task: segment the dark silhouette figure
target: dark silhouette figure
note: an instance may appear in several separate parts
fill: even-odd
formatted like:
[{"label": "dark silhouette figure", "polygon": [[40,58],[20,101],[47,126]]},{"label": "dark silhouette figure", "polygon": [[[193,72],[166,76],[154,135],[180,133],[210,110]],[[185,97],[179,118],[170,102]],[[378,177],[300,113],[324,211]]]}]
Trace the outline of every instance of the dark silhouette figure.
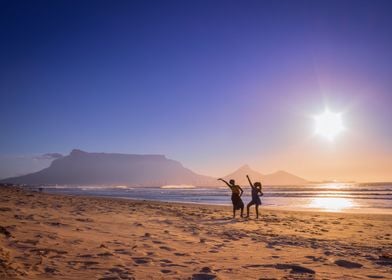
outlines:
[{"label": "dark silhouette figure", "polygon": [[241,210],[241,217],[243,217],[244,204],[241,198],[243,192],[242,188],[238,185],[235,184],[235,180],[230,180],[229,183],[223,179],[219,178],[218,180],[222,181],[223,182],[231,189],[232,193],[231,200],[232,200],[233,208],[233,218],[235,218],[236,209],[237,210]]},{"label": "dark silhouette figure", "polygon": [[247,216],[245,217],[249,217],[249,211],[251,206],[254,205],[255,205],[256,209],[256,217],[258,220],[259,214],[259,213],[258,209],[261,204],[261,200],[259,196],[263,196],[262,187],[262,186],[260,182],[255,182],[253,185],[248,175],[246,176],[252,189],[252,199],[247,205]]}]

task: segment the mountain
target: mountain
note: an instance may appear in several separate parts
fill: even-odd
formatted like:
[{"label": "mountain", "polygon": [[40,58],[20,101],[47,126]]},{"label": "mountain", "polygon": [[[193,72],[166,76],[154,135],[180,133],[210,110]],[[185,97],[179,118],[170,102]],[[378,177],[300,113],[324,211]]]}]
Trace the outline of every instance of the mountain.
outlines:
[{"label": "mountain", "polygon": [[200,175],[184,167],[178,162],[167,158],[163,155],[147,155],[125,154],[103,153],[90,153],[75,149],[67,156],[61,157],[54,160],[49,167],[37,172],[22,176],[4,179],[0,182],[4,182],[17,184],[48,185],[60,184],[61,185],[116,185],[139,186],[158,186],[174,184],[185,184],[201,186],[209,186],[216,185],[216,179],[211,177]]},{"label": "mountain", "polygon": [[[55,155],[55,159],[51,162],[50,166],[40,171],[25,175],[1,180],[0,182],[5,183],[36,185],[110,185],[143,186],[182,185],[209,186],[213,186],[222,185],[215,178],[197,174],[183,166],[177,161],[168,159],[163,155],[148,155],[126,154],[104,153],[90,153],[75,149],[68,156]],[[249,185],[245,175],[249,175],[253,182],[260,181],[265,185],[297,185],[306,184],[307,180],[281,170],[271,174],[264,175],[252,169],[248,165],[244,165],[234,172],[224,177],[225,180],[235,179],[237,184],[244,185]]]},{"label": "mountain", "polygon": [[233,178],[236,182],[236,184],[243,185],[247,185],[249,184],[247,179],[246,176],[247,174],[251,178],[252,182],[261,181],[263,181],[264,175],[250,168],[249,165],[244,165],[232,173],[224,177],[221,177],[225,180],[228,181]]},{"label": "mountain", "polygon": [[39,171],[50,166],[51,162],[57,158],[61,157],[63,155],[56,153],[49,153],[40,155],[35,154],[15,155],[0,155],[0,179],[19,176]]},{"label": "mountain", "polygon": [[262,180],[263,184],[268,185],[301,185],[309,183],[308,181],[302,178],[284,171],[279,170],[281,171],[273,172],[275,173],[265,175],[264,179]]},{"label": "mountain", "polygon": [[289,173],[285,171],[278,171],[274,173],[270,174],[266,174],[264,175],[252,169],[247,165],[242,165],[239,169],[228,175],[222,178],[226,180],[234,179],[237,184],[243,185],[247,185],[249,184],[246,178],[246,174],[251,178],[252,182],[260,181],[264,185],[301,185],[309,183],[304,179],[297,176]]}]

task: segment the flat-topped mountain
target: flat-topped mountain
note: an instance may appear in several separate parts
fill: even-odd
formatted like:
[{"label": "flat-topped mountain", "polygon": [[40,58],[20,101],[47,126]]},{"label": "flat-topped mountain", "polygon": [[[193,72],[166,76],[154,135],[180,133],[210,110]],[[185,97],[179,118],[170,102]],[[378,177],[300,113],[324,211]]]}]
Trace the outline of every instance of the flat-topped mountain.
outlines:
[{"label": "flat-topped mountain", "polygon": [[53,161],[49,167],[37,172],[22,176],[1,180],[5,182],[19,184],[46,185],[52,185],[56,184],[65,185],[116,185],[139,186],[158,186],[172,184],[186,184],[204,186],[209,186],[216,185],[216,179],[211,177],[200,175],[184,167],[178,162],[167,158],[163,155],[148,155],[126,154],[104,153],[90,153],[79,150],[74,150],[67,156],[61,157]]},{"label": "flat-topped mountain", "polygon": [[309,183],[304,179],[297,176],[289,173],[285,171],[279,171],[269,174],[264,175],[261,173],[252,169],[248,165],[244,165],[232,173],[222,178],[226,180],[234,179],[237,184],[243,185],[247,185],[249,184],[246,178],[246,174],[251,178],[252,182],[260,181],[264,185],[301,185]]}]

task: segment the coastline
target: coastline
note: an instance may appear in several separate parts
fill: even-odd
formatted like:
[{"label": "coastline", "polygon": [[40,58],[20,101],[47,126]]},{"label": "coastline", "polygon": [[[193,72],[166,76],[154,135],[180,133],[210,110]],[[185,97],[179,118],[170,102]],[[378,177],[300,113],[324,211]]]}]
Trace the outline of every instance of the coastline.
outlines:
[{"label": "coastline", "polygon": [[0,192],[0,279],[136,279],[341,279],[354,278],[359,279],[392,278],[392,238],[390,232],[392,222],[389,215],[366,213],[343,213],[261,208],[261,219],[254,220],[254,209],[251,209],[251,219],[231,219],[231,206],[180,203],[40,193],[13,187],[1,187]]},{"label": "coastline", "polygon": [[[392,214],[392,209],[391,190],[389,185],[381,186],[381,189],[370,190],[366,188],[355,186],[350,186],[343,188],[328,188],[317,186],[306,187],[302,186],[292,187],[268,187],[262,200],[263,208],[269,209],[301,211],[334,212],[364,213],[383,214]],[[97,186],[83,187],[44,187],[42,191],[50,193],[96,197],[114,198],[135,200],[158,201],[176,203],[186,203],[200,205],[220,205],[231,206],[230,195],[228,188],[205,188],[201,187],[185,188],[174,188],[168,189],[159,187],[123,188],[113,188],[106,186],[95,187]],[[245,188],[244,201],[245,204],[249,201],[250,197],[249,189]],[[330,195],[325,195],[327,191]]]}]

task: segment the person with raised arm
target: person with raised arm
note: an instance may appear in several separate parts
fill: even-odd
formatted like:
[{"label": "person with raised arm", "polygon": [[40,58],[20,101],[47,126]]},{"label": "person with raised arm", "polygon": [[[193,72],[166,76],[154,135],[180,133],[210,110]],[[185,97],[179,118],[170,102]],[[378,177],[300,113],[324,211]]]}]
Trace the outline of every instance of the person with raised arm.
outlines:
[{"label": "person with raised arm", "polygon": [[233,218],[235,218],[236,210],[241,210],[241,217],[243,217],[244,204],[241,198],[242,194],[243,194],[243,190],[240,186],[235,184],[235,180],[232,179],[228,182],[225,180],[221,178],[217,179],[223,182],[231,189],[232,193],[231,200],[232,200],[233,208]]},{"label": "person with raised arm", "polygon": [[247,178],[252,189],[251,194],[252,192],[252,199],[247,205],[247,219],[249,216],[249,211],[251,206],[254,205],[255,205],[256,209],[256,217],[258,220],[259,214],[259,213],[258,209],[261,204],[261,200],[259,196],[263,196],[262,187],[261,183],[259,182],[255,182],[253,185],[248,175],[246,175]]}]

